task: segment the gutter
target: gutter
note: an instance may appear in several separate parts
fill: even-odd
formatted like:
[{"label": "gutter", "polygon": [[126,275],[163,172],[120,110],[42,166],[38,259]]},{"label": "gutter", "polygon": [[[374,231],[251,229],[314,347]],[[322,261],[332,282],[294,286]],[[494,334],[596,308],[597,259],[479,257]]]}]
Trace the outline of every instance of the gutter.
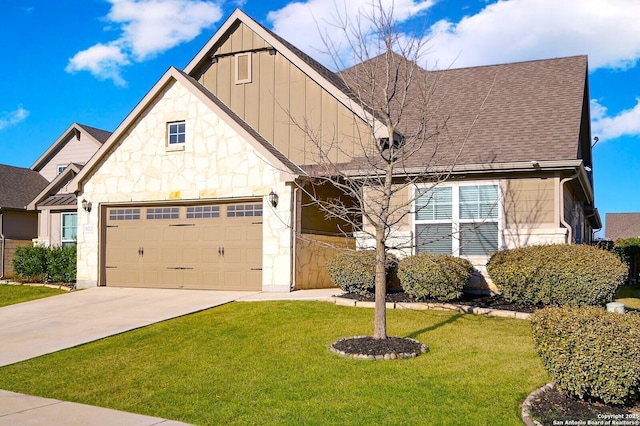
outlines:
[{"label": "gutter", "polygon": [[[499,163],[459,164],[451,166],[411,167],[397,166],[403,176],[415,176],[431,174],[442,174],[442,173],[454,175],[463,174],[479,174],[501,172],[528,172],[551,171],[560,171],[570,169],[577,169],[583,164],[583,160],[542,160],[540,161],[527,161]],[[365,178],[377,175],[357,168],[352,170],[340,170],[343,175],[353,178]],[[584,178],[588,179],[585,172]]]}]

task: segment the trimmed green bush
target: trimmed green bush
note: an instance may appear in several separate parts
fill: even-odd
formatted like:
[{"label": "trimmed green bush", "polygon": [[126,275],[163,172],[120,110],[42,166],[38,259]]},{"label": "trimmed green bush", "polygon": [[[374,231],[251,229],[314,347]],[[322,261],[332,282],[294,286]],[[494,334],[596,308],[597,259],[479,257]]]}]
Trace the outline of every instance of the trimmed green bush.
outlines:
[{"label": "trimmed green bush", "polygon": [[624,404],[640,398],[640,315],[628,313],[620,314],[609,312],[601,308],[591,307],[562,307],[537,310],[531,317],[533,335],[536,346],[543,363],[558,388],[576,398],[596,398],[610,404]]},{"label": "trimmed green bush", "polygon": [[[333,283],[346,293],[354,293],[362,295],[368,295],[374,291],[375,287],[375,251],[371,250],[361,250],[341,253],[332,259],[327,263],[327,271]],[[395,278],[397,267],[397,260],[391,254],[387,259],[386,272],[387,270],[387,285]]]},{"label": "trimmed green bush", "polygon": [[52,247],[48,248],[40,246],[27,246],[17,248],[14,256],[13,263],[15,273],[18,280],[24,282],[53,282],[68,283],[76,281],[77,250],[75,245],[63,247]]},{"label": "trimmed green bush", "polygon": [[13,260],[13,267],[17,280],[24,282],[46,282],[46,276],[47,248],[39,246],[23,246],[16,248]]},{"label": "trimmed green bush", "polygon": [[406,293],[418,300],[425,299],[434,299],[444,301],[454,300],[461,296],[463,288],[471,277],[473,267],[469,261],[449,255],[440,255],[424,253],[401,260],[398,267],[398,276],[402,287]]},{"label": "trimmed green bush", "polygon": [[511,302],[534,305],[557,306],[566,305],[577,306],[602,305],[613,300],[618,287],[623,284],[627,276],[627,268],[614,254],[591,246],[583,245],[542,245],[499,251],[493,254],[486,267],[490,277],[506,299]]},{"label": "trimmed green bush", "polygon": [[48,280],[52,282],[65,283],[75,282],[76,278],[77,254],[77,248],[75,244],[67,246],[59,246],[48,249],[46,253]]}]

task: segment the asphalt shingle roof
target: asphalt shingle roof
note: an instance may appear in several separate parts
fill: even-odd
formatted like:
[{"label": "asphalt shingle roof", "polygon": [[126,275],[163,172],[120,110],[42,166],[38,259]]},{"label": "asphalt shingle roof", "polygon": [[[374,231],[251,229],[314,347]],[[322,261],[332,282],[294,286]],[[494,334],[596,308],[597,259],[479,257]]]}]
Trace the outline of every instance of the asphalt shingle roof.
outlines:
[{"label": "asphalt shingle roof", "polygon": [[[586,94],[587,56],[572,57],[439,71],[428,71],[418,67],[408,93],[409,99],[399,129],[400,133],[411,135],[419,130],[422,115],[427,105],[428,134],[438,133],[422,149],[411,158],[408,165],[437,165],[502,163],[537,160],[574,160],[579,158],[579,141],[584,98]],[[385,59],[382,55],[338,73],[353,88],[370,91],[371,81],[364,76],[373,72],[381,78],[386,75]],[[429,95],[428,105],[423,101],[425,92]],[[394,61],[404,61],[397,55],[392,55]]]},{"label": "asphalt shingle roof", "polygon": [[37,172],[30,169],[6,165],[0,165],[0,208],[24,209],[49,183],[44,177]]},{"label": "asphalt shingle roof", "polygon": [[616,239],[623,238],[635,238],[640,237],[640,213],[607,213],[605,220],[605,235],[607,239],[615,241]]},{"label": "asphalt shingle roof", "polygon": [[82,127],[85,130],[93,137],[98,141],[103,144],[109,137],[109,136],[113,133],[108,131],[104,130],[78,123],[78,126]]}]

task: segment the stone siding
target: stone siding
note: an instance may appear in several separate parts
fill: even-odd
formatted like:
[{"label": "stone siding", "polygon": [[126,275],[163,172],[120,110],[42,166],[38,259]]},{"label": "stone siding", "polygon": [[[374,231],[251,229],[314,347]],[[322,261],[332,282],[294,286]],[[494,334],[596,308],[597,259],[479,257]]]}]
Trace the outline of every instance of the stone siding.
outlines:
[{"label": "stone siding", "polygon": [[[134,203],[151,201],[186,202],[192,200],[212,200],[263,197],[273,189],[281,197],[277,209],[264,202],[263,233],[263,289],[289,291],[292,284],[290,213],[292,192],[281,178],[283,174],[263,157],[226,122],[183,85],[174,81],[165,88],[122,136],[84,183],[83,192],[78,198],[78,204],[84,198],[92,203],[93,209],[88,214],[78,205],[78,285],[82,287],[95,286],[99,279],[100,207],[102,203]],[[183,146],[167,147],[167,123],[184,119],[186,127],[186,141]]]}]

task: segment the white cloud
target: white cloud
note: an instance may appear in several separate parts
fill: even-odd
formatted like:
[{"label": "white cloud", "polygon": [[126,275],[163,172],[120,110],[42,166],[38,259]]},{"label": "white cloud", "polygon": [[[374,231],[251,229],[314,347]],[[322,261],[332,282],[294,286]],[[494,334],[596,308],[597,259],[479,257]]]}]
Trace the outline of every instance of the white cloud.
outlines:
[{"label": "white cloud", "polygon": [[606,107],[602,106],[597,100],[591,100],[592,134],[598,137],[602,142],[624,136],[640,136],[640,98],[636,98],[636,104],[632,109],[625,110],[614,116],[608,116]]},{"label": "white cloud", "polygon": [[478,13],[464,18],[456,23],[445,20],[434,23],[430,29],[431,56],[438,59],[441,68],[452,66],[457,67],[509,62],[541,58],[588,54],[591,69],[604,68],[626,68],[635,65],[640,55],[640,27],[637,23],[640,16],[640,2],[632,0],[509,0],[490,4]]},{"label": "white cloud", "polygon": [[[342,54],[348,51],[348,41],[347,34],[335,26],[347,17],[350,21],[349,27],[356,25],[356,17],[370,14],[372,10],[372,0],[346,0],[342,3],[338,1],[322,0],[310,0],[306,2],[297,2],[291,3],[281,9],[269,13],[267,19],[272,25],[273,31],[318,60],[330,66],[334,65],[326,54],[328,50],[323,41],[321,34],[327,36],[331,44]],[[390,10],[393,6],[393,17],[399,24],[425,12],[434,4],[434,0],[381,0],[381,4],[384,10]],[[369,32],[372,28],[361,28]]]},{"label": "white cloud", "polygon": [[89,48],[78,53],[71,58],[65,70],[71,73],[82,71],[88,71],[96,77],[101,80],[111,79],[116,85],[123,86],[127,84],[122,77],[120,71],[122,67],[130,63],[126,55],[119,46],[112,44],[109,45],[97,44]]},{"label": "white cloud", "polygon": [[0,130],[17,124],[25,120],[29,116],[29,111],[25,109],[20,105],[16,110],[8,112],[0,112]]},{"label": "white cloud", "polygon": [[[504,0],[494,1],[475,14],[466,16],[456,23],[446,19],[430,23],[427,33],[428,57],[427,68],[440,68],[473,66],[543,58],[588,54],[591,70],[602,68],[624,69],[635,65],[640,57],[640,27],[637,23],[640,16],[640,0]],[[328,23],[335,22],[336,3],[341,16],[356,17],[359,10],[370,10],[372,0],[345,0],[345,4],[328,0],[309,0],[292,3],[267,15],[274,31],[286,39],[293,41],[295,45],[320,60],[319,52],[324,50],[316,23],[322,33],[329,34],[333,42],[345,46],[346,38]],[[393,4],[395,18],[401,24],[428,10],[436,1],[396,0]],[[382,0],[383,5],[390,6],[392,0]]]},{"label": "white cloud", "polygon": [[107,43],[99,43],[74,55],[69,61],[66,70],[69,72],[88,71],[100,79],[110,79],[120,86],[125,84],[120,70],[133,62],[141,62],[198,36],[202,30],[211,26],[222,17],[222,11],[219,5],[207,0],[108,0],[112,5],[106,20],[121,30],[120,38]]}]

